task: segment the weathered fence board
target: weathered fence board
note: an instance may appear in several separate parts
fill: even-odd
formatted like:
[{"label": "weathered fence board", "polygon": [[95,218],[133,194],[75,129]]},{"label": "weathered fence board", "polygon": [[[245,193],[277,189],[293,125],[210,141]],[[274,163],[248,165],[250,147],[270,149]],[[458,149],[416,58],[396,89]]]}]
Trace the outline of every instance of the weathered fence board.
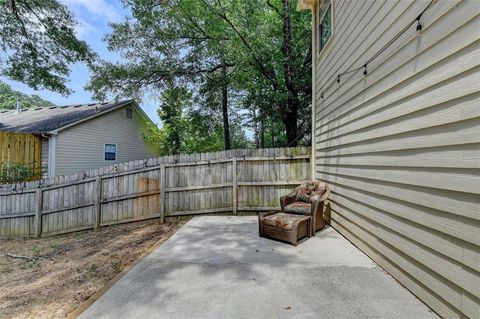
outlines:
[{"label": "weathered fence board", "polygon": [[295,148],[240,150],[163,157],[118,164],[111,166],[35,182],[26,183],[22,185],[9,185],[11,191],[0,192],[0,237],[52,235],[87,229],[96,229],[102,226],[159,217],[161,223],[168,217],[203,214],[248,212],[279,208],[279,197],[290,192],[292,188],[310,176],[309,149],[303,147]]}]

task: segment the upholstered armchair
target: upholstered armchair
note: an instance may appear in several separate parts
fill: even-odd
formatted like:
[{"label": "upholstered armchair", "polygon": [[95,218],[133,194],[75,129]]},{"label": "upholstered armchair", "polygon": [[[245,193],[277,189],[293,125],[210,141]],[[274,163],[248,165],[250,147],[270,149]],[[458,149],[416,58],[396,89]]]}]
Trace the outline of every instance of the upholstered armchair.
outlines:
[{"label": "upholstered armchair", "polygon": [[330,187],[324,182],[316,180],[306,181],[296,188],[289,194],[281,197],[280,202],[282,211],[287,213],[311,216],[312,220],[312,234],[321,229],[325,226],[323,215],[324,200],[328,198],[330,191]]}]

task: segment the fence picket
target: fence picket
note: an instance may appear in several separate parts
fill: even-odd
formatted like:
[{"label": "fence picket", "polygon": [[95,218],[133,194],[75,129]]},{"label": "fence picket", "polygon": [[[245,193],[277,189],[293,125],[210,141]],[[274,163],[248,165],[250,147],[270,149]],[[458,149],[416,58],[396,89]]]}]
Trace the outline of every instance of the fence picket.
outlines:
[{"label": "fence picket", "polygon": [[237,193],[238,189],[237,168],[237,159],[238,158],[234,157],[232,163],[232,183],[233,181],[232,190],[232,205],[233,215],[237,215],[237,205],[238,207],[237,201],[238,197]]},{"label": "fence picket", "polygon": [[34,224],[35,230],[35,237],[40,237],[41,233],[42,222],[41,220],[42,216],[41,215],[43,203],[43,193],[42,189],[37,189],[36,193],[35,202],[36,200],[35,215],[35,220]]},{"label": "fence picket", "polygon": [[96,230],[100,227],[101,217],[101,209],[102,201],[101,203],[102,187],[102,181],[100,176],[97,176],[95,180],[94,193],[94,229]]}]

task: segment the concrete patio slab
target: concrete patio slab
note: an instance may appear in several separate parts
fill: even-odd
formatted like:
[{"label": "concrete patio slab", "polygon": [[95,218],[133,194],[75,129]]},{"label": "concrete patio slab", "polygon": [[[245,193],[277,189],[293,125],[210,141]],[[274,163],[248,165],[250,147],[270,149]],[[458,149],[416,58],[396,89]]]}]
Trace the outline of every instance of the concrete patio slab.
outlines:
[{"label": "concrete patio slab", "polygon": [[380,268],[371,260],[332,228],[326,229],[295,247],[278,242],[258,237],[257,217],[215,217],[195,217],[166,242],[138,264],[79,317],[84,318],[245,318],[396,318],[439,318],[414,296]]}]

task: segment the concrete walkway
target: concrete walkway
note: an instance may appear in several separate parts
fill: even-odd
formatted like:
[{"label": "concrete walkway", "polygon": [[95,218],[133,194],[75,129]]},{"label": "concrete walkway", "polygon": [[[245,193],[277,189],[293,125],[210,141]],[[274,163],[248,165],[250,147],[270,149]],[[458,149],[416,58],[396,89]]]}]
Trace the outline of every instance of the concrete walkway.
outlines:
[{"label": "concrete walkway", "polygon": [[330,227],[296,247],[258,237],[257,217],[198,217],[190,221],[166,242],[136,266],[82,314],[81,318],[163,318],[167,319],[186,318],[343,318],[403,318],[407,319],[438,318],[435,314],[349,242]]}]

